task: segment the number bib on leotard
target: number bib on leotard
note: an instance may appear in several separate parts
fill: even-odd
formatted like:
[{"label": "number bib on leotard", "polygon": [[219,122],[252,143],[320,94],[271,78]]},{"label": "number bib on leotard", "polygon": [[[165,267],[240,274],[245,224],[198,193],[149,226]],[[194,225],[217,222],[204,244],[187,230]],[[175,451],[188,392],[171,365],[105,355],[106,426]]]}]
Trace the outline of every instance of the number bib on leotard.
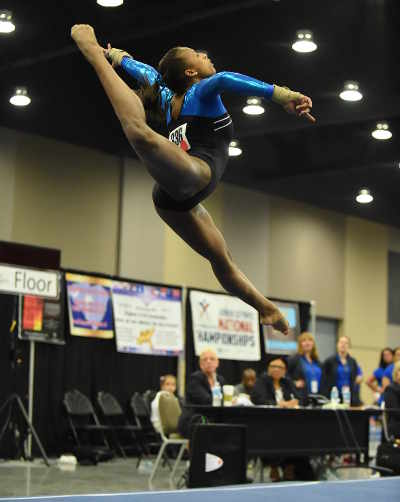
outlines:
[{"label": "number bib on leotard", "polygon": [[170,132],[169,137],[169,141],[170,141],[174,143],[185,151],[188,151],[191,147],[186,135],[187,122],[179,126]]}]

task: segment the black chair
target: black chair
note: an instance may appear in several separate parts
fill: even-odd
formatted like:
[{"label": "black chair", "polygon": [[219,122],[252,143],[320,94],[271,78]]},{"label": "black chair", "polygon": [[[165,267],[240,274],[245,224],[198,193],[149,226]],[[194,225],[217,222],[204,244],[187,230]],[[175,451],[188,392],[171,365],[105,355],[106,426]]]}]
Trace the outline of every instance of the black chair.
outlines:
[{"label": "black chair", "polygon": [[[112,428],[113,438],[116,446],[121,455],[126,459],[128,451],[135,451],[139,456],[139,464],[143,454],[143,445],[141,444],[140,435],[143,433],[141,427],[137,425],[133,425],[129,423],[124,412],[117,399],[112,394],[105,392],[99,392],[97,395],[97,402],[104,418],[107,424]],[[131,442],[125,443],[122,442],[129,438]]]},{"label": "black chair", "polygon": [[147,405],[145,400],[139,392],[135,392],[131,398],[130,403],[130,407],[136,424],[141,428],[143,436],[142,436],[147,453],[157,453],[162,443],[161,436],[154,428],[151,421],[151,414],[150,409]]},{"label": "black chair", "polygon": [[78,458],[83,456],[89,458],[95,463],[100,460],[105,460],[113,457],[114,453],[111,449],[105,433],[110,431],[112,427],[101,424],[88,397],[76,389],[65,393],[63,402],[67,415],[68,422],[75,444],[75,452]]},{"label": "black chair", "polygon": [[147,389],[143,394],[143,398],[147,408],[150,412],[151,414],[151,404],[157,394],[157,391],[151,389]]}]

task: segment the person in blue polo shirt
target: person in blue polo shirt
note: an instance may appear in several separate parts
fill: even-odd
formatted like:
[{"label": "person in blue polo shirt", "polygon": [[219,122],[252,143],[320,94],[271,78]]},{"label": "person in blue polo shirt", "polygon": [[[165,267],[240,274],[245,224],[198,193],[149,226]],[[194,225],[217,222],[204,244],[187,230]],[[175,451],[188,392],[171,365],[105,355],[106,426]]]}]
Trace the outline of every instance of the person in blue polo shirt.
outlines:
[{"label": "person in blue polo shirt", "polygon": [[303,332],[298,339],[298,349],[297,353],[288,359],[288,375],[293,381],[299,393],[306,403],[309,394],[318,394],[320,389],[320,382],[322,372],[314,337],[310,332]]},{"label": "person in blue polo shirt", "polygon": [[400,361],[400,347],[398,347],[394,349],[393,360],[392,364],[388,365],[383,374],[382,380],[382,384],[383,390],[391,383],[393,382],[393,377],[392,377],[394,366],[394,364],[398,361]]},{"label": "person in blue polo shirt", "polygon": [[382,385],[382,381],[384,374],[386,368],[392,364],[393,360],[393,351],[390,347],[386,347],[381,351],[379,365],[374,371],[372,375],[367,379],[366,383],[371,390],[375,393],[375,403],[380,405],[383,399],[383,395],[384,389]]},{"label": "person in blue polo shirt", "polygon": [[321,387],[321,393],[329,398],[331,391],[334,386],[338,388],[341,399],[342,397],[342,389],[346,386],[350,387],[351,397],[351,405],[356,406],[361,405],[358,387],[362,380],[362,372],[356,360],[349,355],[350,339],[346,336],[341,336],[337,343],[337,353],[331,357],[327,358],[323,364],[322,370]]}]

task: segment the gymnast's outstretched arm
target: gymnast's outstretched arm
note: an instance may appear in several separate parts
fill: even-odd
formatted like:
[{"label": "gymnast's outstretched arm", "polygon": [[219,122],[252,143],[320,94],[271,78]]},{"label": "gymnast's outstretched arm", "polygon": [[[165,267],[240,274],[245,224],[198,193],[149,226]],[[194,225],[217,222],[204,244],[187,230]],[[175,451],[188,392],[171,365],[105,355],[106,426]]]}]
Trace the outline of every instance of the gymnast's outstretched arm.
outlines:
[{"label": "gymnast's outstretched arm", "polygon": [[131,57],[123,56],[121,63],[121,67],[141,84],[148,83],[152,85],[161,78],[159,74],[156,69],[151,66],[136,60]]},{"label": "gymnast's outstretched arm", "polygon": [[281,105],[290,113],[294,113],[300,116],[303,115],[312,122],[316,121],[309,113],[312,106],[312,102],[310,98],[298,92],[292,91],[288,88],[266,83],[257,79],[238,73],[224,71],[202,80],[198,84],[198,94],[199,98],[204,100],[211,99],[220,94],[225,92],[261,97],[268,100],[271,100]]},{"label": "gymnast's outstretched arm", "polygon": [[159,72],[153,67],[145,63],[136,60],[127,52],[120,49],[114,48],[108,43],[107,49],[104,49],[104,54],[112,63],[112,67],[120,66],[137,81],[141,84],[148,84],[153,85],[157,80],[161,80]]}]

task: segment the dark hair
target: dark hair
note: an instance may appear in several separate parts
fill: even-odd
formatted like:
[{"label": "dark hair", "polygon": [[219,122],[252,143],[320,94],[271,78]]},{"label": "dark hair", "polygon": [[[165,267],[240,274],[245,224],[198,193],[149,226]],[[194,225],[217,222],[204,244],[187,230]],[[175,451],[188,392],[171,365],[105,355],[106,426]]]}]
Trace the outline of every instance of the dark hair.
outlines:
[{"label": "dark hair", "polygon": [[269,367],[271,363],[273,363],[274,361],[281,360],[284,364],[287,371],[288,368],[288,364],[286,358],[282,356],[281,356],[276,355],[271,357],[268,362],[267,367]]},{"label": "dark hair", "polygon": [[252,368],[247,368],[243,370],[242,375],[242,380],[246,377],[252,375],[256,376],[256,371]]},{"label": "dark hair", "polygon": [[387,351],[391,353],[393,357],[394,353],[393,348],[387,347],[381,350],[380,360],[379,367],[384,369],[391,363],[386,363],[384,360],[384,353]]},{"label": "dark hair", "polygon": [[146,114],[146,119],[152,126],[162,126],[165,122],[165,115],[162,109],[160,95],[161,88],[164,84],[177,95],[181,95],[185,93],[190,83],[190,79],[185,74],[186,64],[181,54],[181,47],[175,47],[167,51],[167,52],[161,59],[157,68],[161,78],[153,84],[147,83],[142,84],[137,93],[143,104]]}]

